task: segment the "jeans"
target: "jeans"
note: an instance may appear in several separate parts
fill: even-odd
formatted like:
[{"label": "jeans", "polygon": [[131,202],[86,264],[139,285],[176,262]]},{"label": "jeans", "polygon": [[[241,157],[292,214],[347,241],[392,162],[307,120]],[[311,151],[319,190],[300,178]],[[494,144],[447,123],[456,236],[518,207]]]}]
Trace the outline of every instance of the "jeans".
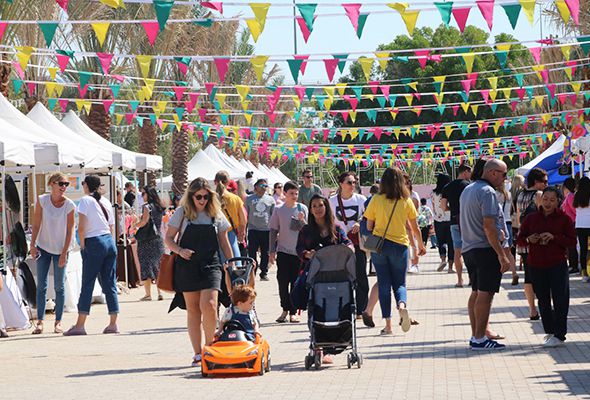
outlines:
[{"label": "jeans", "polygon": [[266,276],[268,272],[269,252],[269,239],[270,233],[269,231],[249,230],[248,233],[248,254],[250,258],[256,259],[257,252],[260,250],[260,264],[259,264],[261,276]]},{"label": "jeans", "polygon": [[371,258],[376,270],[379,293],[379,300],[383,318],[391,318],[391,290],[393,290],[397,305],[401,303],[407,304],[406,274],[408,263],[408,247],[385,239],[381,254],[372,253]]},{"label": "jeans", "polygon": [[66,266],[58,267],[60,255],[51,254],[41,248],[37,248],[40,255],[37,261],[37,289],[36,293],[37,301],[37,316],[38,320],[43,320],[45,316],[46,297],[48,282],[48,275],[51,263],[53,260],[54,274],[55,306],[55,315],[56,321],[61,321],[64,309],[65,295],[65,270]]},{"label": "jeans", "polygon": [[365,310],[368,303],[369,288],[369,284],[367,274],[367,257],[365,251],[361,250],[359,246],[355,246],[356,265],[356,274],[357,286],[355,292],[357,309],[356,310],[357,315],[361,315],[364,310]]},{"label": "jeans", "polygon": [[450,266],[454,261],[454,248],[450,228],[450,221],[445,221],[441,222],[435,221],[434,224],[440,258],[446,258],[448,252],[448,259]]},{"label": "jeans", "polygon": [[[566,263],[550,268],[530,268],[530,273],[534,291],[538,299],[538,305],[545,333],[552,334],[563,342],[566,338],[567,330],[567,318],[569,307],[569,276]],[[551,303],[553,301],[553,308]]]},{"label": "jeans", "polygon": [[[232,230],[227,233],[229,243],[232,250],[233,256],[234,257],[241,257],[241,253],[239,247],[239,245],[236,233]],[[224,254],[222,250],[220,249],[219,253],[221,262],[224,263],[227,259]],[[240,266],[242,264],[236,263]]]},{"label": "jeans", "polygon": [[291,300],[290,293],[298,276],[301,263],[298,256],[280,252],[278,252],[276,261],[277,267],[277,278],[279,290],[280,303],[282,310],[288,312],[292,315],[296,315],[296,310]]},{"label": "jeans", "polygon": [[451,225],[450,228],[451,236],[454,248],[457,249],[461,249],[462,247],[462,242],[460,229],[459,225]]},{"label": "jeans", "polygon": [[99,236],[85,239],[85,247],[82,251],[83,270],[82,273],[82,286],[80,296],[78,303],[78,312],[81,314],[89,314],[93,291],[97,277],[107,301],[107,306],[109,314],[119,314],[119,305],[117,296],[116,277],[116,265],[117,251],[114,240],[110,234],[106,234]]}]

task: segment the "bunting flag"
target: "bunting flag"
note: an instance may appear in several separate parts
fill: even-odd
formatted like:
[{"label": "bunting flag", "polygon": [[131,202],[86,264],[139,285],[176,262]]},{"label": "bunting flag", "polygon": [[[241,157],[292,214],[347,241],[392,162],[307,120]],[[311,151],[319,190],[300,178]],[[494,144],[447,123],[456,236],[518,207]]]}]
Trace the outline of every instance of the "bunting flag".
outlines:
[{"label": "bunting flag", "polygon": [[38,23],[44,37],[47,47],[50,47],[57,28],[58,27],[58,23],[50,22],[40,22]]},{"label": "bunting flag", "polygon": [[143,78],[147,78],[149,77],[149,73],[153,56],[149,55],[137,55],[136,58],[140,68],[141,74]]},{"label": "bunting flag", "polygon": [[106,38],[106,36],[110,26],[110,22],[101,22],[99,23],[92,23],[91,25],[95,33],[97,39],[101,47],[102,47]]},{"label": "bunting flag", "polygon": [[565,0],[565,2],[570,12],[571,17],[574,21],[575,25],[579,26],[580,24],[579,18],[580,8],[580,1],[578,0]]},{"label": "bunting flag", "polygon": [[255,20],[257,21],[261,28],[261,31],[264,30],[268,10],[271,4],[269,3],[249,3],[250,7],[253,12],[255,16]]},{"label": "bunting flag", "polygon": [[304,42],[307,43],[311,34],[312,30],[309,29],[305,21],[302,17],[297,17],[296,21],[297,21],[298,26],[300,27],[301,33],[304,39]]},{"label": "bunting flag", "polygon": [[225,82],[226,74],[228,70],[229,66],[230,59],[228,58],[215,58],[214,60],[219,78],[221,83]]},{"label": "bunting flag", "polygon": [[313,32],[313,24],[315,19],[314,15],[317,5],[318,4],[296,4],[297,8],[300,13],[308,32]]},{"label": "bunting flag", "polygon": [[522,8],[520,4],[502,4],[502,8],[503,8],[506,14],[513,29],[516,29],[516,24],[517,24],[521,9]]},{"label": "bunting flag", "polygon": [[448,27],[450,23],[451,15],[452,12],[453,2],[436,2],[434,3],[438,10],[441,15],[441,18],[444,24]]},{"label": "bunting flag", "polygon": [[141,24],[145,31],[149,42],[151,46],[154,46],[155,42],[156,39],[159,32],[159,23],[156,21],[142,21]]},{"label": "bunting flag", "polygon": [[124,1],[122,0],[99,0],[101,3],[113,8],[117,9],[118,8],[124,8]]},{"label": "bunting flag", "polygon": [[487,24],[490,31],[492,30],[493,22],[494,4],[495,0],[477,0],[476,3],[483,17]]},{"label": "bunting flag", "polygon": [[519,2],[531,26],[535,25],[534,24],[534,15],[536,3],[536,0],[519,0]]},{"label": "bunting flag", "polygon": [[362,5],[363,4],[357,3],[345,3],[347,4],[342,4],[346,13],[346,14],[351,22],[353,27],[356,33],[358,30],[358,26],[359,26],[358,22],[360,14],[360,9]]},{"label": "bunting flag", "polygon": [[174,4],[174,0],[153,0],[153,6],[155,10],[157,19],[159,26],[160,31],[164,30],[167,22],[170,15],[171,10]]},{"label": "bunting flag", "polygon": [[250,61],[251,64],[255,72],[258,82],[262,81],[262,79],[265,67],[268,60],[269,56],[254,56]]},{"label": "bunting flag", "polygon": [[33,51],[34,51],[34,48],[30,46],[14,46],[17,51],[17,57],[19,64],[20,68],[24,71],[26,70],[28,64]]},{"label": "bunting flag", "polygon": [[7,22],[0,21],[0,42],[1,42],[8,24]]},{"label": "bunting flag", "polygon": [[69,0],[56,0],[56,2],[67,14],[68,10],[68,4]]},{"label": "bunting flag", "polygon": [[97,57],[99,61],[99,64],[104,74],[107,75],[109,74],[110,66],[113,58],[113,54],[101,53],[97,53]]},{"label": "bunting flag", "polygon": [[256,43],[261,34],[263,30],[263,26],[255,19],[249,19],[245,21],[247,22],[246,23],[254,41]]},{"label": "bunting flag", "polygon": [[217,11],[222,14],[223,14],[223,3],[221,2],[201,2],[200,5],[207,8]]}]

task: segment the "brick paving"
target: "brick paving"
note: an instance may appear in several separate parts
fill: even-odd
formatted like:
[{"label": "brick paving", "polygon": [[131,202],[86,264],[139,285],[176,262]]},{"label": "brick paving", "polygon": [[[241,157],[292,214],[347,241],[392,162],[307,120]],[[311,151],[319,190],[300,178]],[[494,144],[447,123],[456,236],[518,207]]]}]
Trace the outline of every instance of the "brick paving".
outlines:
[{"label": "brick paving", "polygon": [[[199,370],[188,366],[192,355],[185,327],[185,312],[177,310],[167,315],[169,301],[145,303],[137,301],[143,294],[142,288],[121,296],[121,334],[116,336],[100,334],[107,321],[106,305],[94,305],[87,325],[88,336],[68,338],[48,333],[34,337],[28,332],[11,332],[11,338],[0,341],[0,364],[3,368],[0,389],[2,399],[144,398],[153,399],[189,398],[206,399],[231,398],[237,389],[247,398],[299,399],[316,398],[360,399],[423,398],[477,399],[500,398],[536,399],[570,397],[590,398],[590,284],[584,284],[578,275],[571,280],[571,303],[567,347],[549,350],[539,348],[543,335],[540,321],[529,321],[522,285],[511,287],[509,273],[505,277],[502,290],[495,298],[491,320],[493,329],[507,336],[507,350],[495,353],[473,352],[468,349],[469,328],[466,310],[469,288],[454,289],[455,275],[435,272],[439,257],[431,250],[421,263],[421,274],[408,276],[410,315],[421,323],[405,334],[396,328],[393,336],[379,337],[381,321],[376,317],[377,328],[358,327],[359,345],[365,361],[361,369],[347,370],[345,356],[336,356],[334,365],[324,367],[319,371],[305,371],[303,365],[308,343],[306,324],[277,324],[273,322],[280,312],[276,282],[271,271],[271,281],[258,283],[257,309],[262,323],[262,331],[272,346],[273,372],[262,377],[202,379]],[[64,316],[65,328],[73,323],[76,315],[69,313]],[[53,316],[47,316],[46,327],[51,328]]]}]

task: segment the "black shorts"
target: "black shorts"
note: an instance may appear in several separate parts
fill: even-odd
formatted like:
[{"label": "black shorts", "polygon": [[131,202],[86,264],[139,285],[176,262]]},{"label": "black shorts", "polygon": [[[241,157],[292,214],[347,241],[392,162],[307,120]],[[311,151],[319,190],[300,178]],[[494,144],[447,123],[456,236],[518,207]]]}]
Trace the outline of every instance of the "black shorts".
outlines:
[{"label": "black shorts", "polygon": [[501,270],[501,265],[495,251],[491,248],[479,248],[468,251],[462,254],[466,265],[473,290],[494,293],[499,292],[502,277]]}]

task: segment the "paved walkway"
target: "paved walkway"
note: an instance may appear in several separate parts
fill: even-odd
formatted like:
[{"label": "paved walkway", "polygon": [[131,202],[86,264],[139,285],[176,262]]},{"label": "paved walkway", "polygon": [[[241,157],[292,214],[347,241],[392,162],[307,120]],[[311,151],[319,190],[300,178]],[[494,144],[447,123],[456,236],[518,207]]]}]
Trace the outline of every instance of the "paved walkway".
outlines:
[{"label": "paved walkway", "polygon": [[[409,305],[412,317],[421,322],[406,334],[396,328],[394,336],[379,337],[379,327],[371,329],[360,326],[358,330],[360,349],[366,359],[362,369],[347,370],[345,356],[335,357],[335,364],[318,371],[305,371],[303,365],[308,343],[306,324],[277,324],[273,322],[280,312],[276,283],[271,273],[271,281],[258,283],[259,298],[257,306],[263,324],[262,330],[272,346],[273,372],[262,377],[226,379],[202,379],[198,370],[187,366],[192,355],[185,327],[185,312],[166,313],[169,301],[145,303],[136,301],[142,296],[142,289],[121,296],[121,334],[117,336],[99,334],[106,323],[106,305],[94,305],[87,329],[89,336],[68,338],[52,334],[33,336],[28,332],[12,332],[10,339],[0,341],[1,398],[35,399],[40,397],[50,399],[107,398],[112,399],[151,398],[156,399],[197,398],[215,399],[232,398],[237,391],[246,398],[298,399],[319,398],[331,399],[424,398],[476,399],[503,398],[535,399],[569,397],[590,398],[590,284],[583,284],[578,276],[572,279],[568,342],[565,348],[545,350],[538,346],[543,336],[541,322],[529,321],[521,285],[515,288],[510,285],[509,274],[504,279],[503,288],[494,303],[492,319],[493,329],[507,336],[507,351],[489,354],[469,351],[467,344],[469,333],[466,305],[469,289],[454,289],[455,275],[433,272],[438,264],[436,255],[431,251],[422,261],[422,274],[408,277]],[[65,314],[64,326],[72,325],[75,314]],[[52,316],[45,322],[48,328],[52,326]]]}]

